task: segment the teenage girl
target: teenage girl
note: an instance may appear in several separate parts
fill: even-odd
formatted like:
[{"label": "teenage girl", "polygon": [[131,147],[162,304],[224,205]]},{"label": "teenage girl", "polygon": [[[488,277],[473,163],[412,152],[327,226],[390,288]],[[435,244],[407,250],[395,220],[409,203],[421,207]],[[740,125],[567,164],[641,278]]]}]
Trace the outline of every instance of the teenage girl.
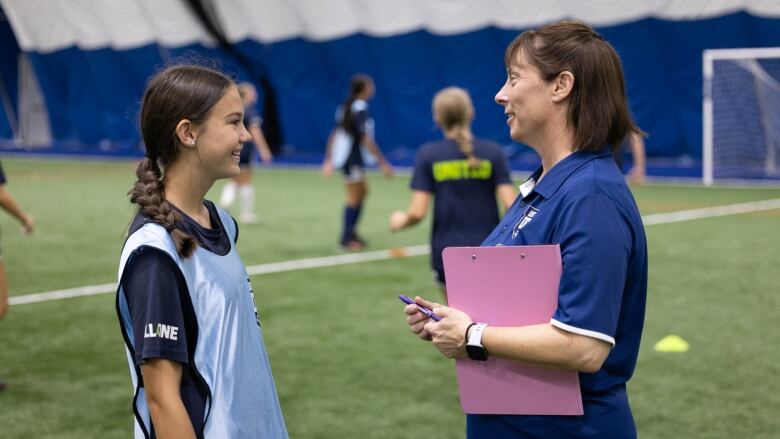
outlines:
[{"label": "teenage girl", "polygon": [[434,121],[442,131],[444,139],[425,144],[418,151],[411,183],[412,195],[411,201],[406,211],[394,211],[389,218],[390,230],[396,231],[415,225],[425,218],[432,197],[434,202],[433,225],[431,235],[431,263],[436,281],[441,285],[446,300],[445,279],[441,252],[448,246],[479,246],[499,222],[499,212],[496,195],[500,200],[504,210],[508,209],[516,195],[511,181],[507,162],[498,145],[492,142],[474,137],[471,131],[471,125],[474,115],[473,104],[467,92],[461,88],[449,87],[436,94],[433,100],[432,109]]},{"label": "teenage girl", "polygon": [[255,106],[257,99],[257,92],[255,86],[250,83],[244,82],[237,86],[245,108],[245,113],[243,122],[252,136],[252,141],[245,143],[242,149],[239,164],[241,170],[238,176],[234,177],[225,184],[220,199],[220,206],[227,209],[234,203],[237,194],[240,199],[241,209],[239,216],[239,221],[245,224],[252,224],[257,222],[257,217],[254,211],[254,187],[252,183],[252,163],[255,152],[257,152],[262,162],[268,164],[272,162],[273,156],[261,129],[262,119],[257,113]]},{"label": "teenage girl", "polygon": [[288,437],[264,344],[249,277],[236,250],[238,230],[235,220],[204,197],[216,180],[238,176],[242,145],[253,140],[243,123],[244,107],[236,85],[225,75],[206,68],[183,65],[165,69],[150,79],[143,98],[140,123],[147,154],[137,167],[137,180],[130,192],[130,201],[139,207],[121,254],[116,305],[135,392],[133,403],[136,438],[212,438],[245,437],[284,438]]},{"label": "teenage girl", "polygon": [[[374,139],[374,122],[368,111],[368,101],[373,97],[375,89],[373,81],[368,75],[358,74],[351,79],[349,95],[343,105],[337,110],[336,119],[337,127],[331,132],[326,149],[325,159],[322,166],[322,172],[326,177],[332,174],[334,167],[340,167],[345,179],[346,197],[342,234],[339,243],[345,250],[352,251],[365,249],[366,243],[355,231],[368,190],[365,178],[365,161],[362,148],[367,148],[368,152],[377,160],[383,174],[389,178],[394,172],[390,163],[386,160]],[[345,154],[346,158],[343,163],[334,163],[334,149],[339,146],[334,144],[340,132],[345,133],[348,137]]]}]

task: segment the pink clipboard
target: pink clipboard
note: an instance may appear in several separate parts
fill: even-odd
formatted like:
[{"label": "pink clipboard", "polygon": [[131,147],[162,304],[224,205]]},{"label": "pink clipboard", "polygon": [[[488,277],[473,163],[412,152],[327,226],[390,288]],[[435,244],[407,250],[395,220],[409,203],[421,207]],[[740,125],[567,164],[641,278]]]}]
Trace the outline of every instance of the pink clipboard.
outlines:
[{"label": "pink clipboard", "polygon": [[[534,246],[452,247],[443,250],[443,258],[449,306],[459,309],[470,315],[475,322],[483,322],[496,326],[524,326],[549,322],[557,307],[558,290],[562,269],[559,245],[538,245]],[[583,415],[583,408],[577,371],[571,371],[540,368],[492,357],[485,362],[463,359],[456,359],[456,368],[461,404],[465,413],[475,414],[576,415]]]}]

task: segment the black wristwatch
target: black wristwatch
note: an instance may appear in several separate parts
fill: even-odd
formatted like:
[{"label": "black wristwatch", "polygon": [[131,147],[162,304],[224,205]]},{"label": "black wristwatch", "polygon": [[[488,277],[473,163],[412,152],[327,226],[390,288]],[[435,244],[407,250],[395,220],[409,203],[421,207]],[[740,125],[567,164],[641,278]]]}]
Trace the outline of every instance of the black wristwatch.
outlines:
[{"label": "black wristwatch", "polygon": [[466,345],[466,351],[469,358],[478,361],[486,361],[488,358],[488,353],[482,344],[481,340],[483,331],[489,325],[485,323],[476,323],[468,338]]}]

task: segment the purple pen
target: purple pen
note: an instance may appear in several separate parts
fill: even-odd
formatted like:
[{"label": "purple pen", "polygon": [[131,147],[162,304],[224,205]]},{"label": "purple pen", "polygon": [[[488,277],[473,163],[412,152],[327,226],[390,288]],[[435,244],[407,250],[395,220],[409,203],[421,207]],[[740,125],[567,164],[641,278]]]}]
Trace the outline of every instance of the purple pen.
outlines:
[{"label": "purple pen", "polygon": [[402,294],[398,298],[405,303],[410,304],[415,304],[421,313],[435,321],[439,322],[442,318],[426,307],[422,306],[418,304],[412,299]]}]

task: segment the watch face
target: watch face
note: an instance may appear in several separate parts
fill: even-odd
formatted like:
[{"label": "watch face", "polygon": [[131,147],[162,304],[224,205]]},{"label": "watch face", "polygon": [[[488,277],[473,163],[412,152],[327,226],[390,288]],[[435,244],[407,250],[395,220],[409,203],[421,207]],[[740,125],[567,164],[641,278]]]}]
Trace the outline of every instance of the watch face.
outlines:
[{"label": "watch face", "polygon": [[467,354],[470,359],[480,361],[485,361],[489,358],[487,352],[484,347],[476,345],[470,345],[466,344],[466,350]]}]

